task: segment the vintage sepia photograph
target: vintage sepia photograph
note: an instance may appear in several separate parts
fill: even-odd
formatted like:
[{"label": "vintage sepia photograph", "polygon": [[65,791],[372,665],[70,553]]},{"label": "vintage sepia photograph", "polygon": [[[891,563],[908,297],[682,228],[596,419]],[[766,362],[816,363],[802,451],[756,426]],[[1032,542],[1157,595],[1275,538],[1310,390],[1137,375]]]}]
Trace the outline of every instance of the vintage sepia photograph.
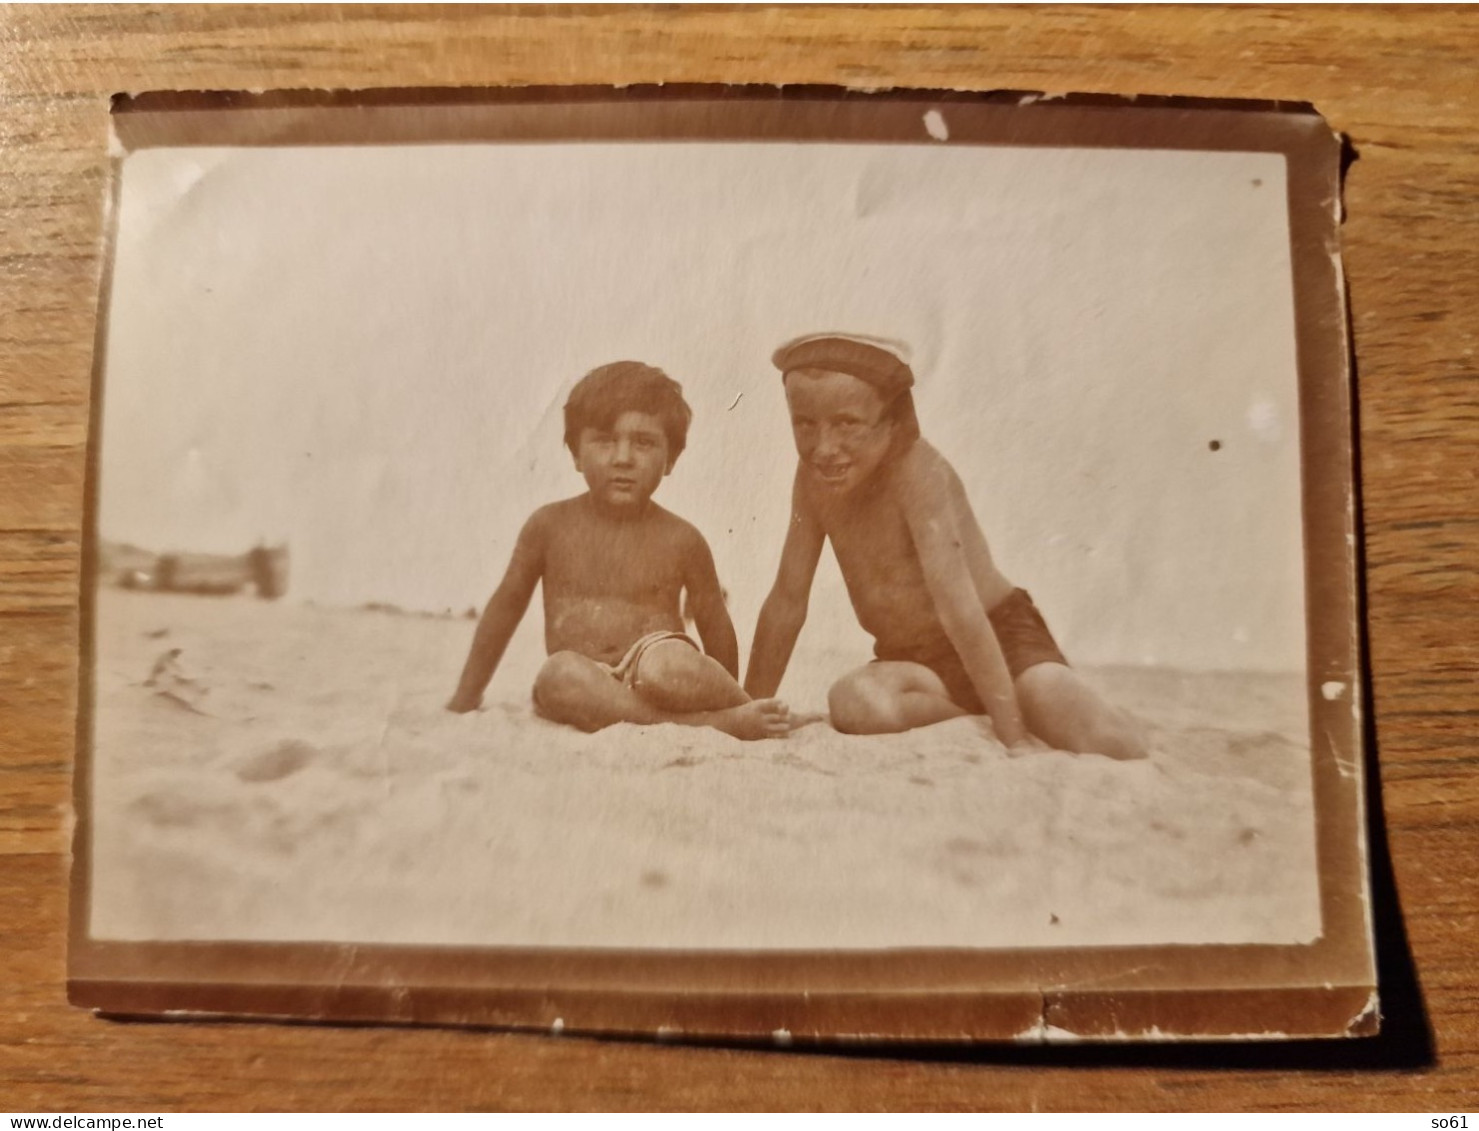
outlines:
[{"label": "vintage sepia photograph", "polygon": [[[260,1011],[168,987],[237,977],[139,961],[150,953],[255,955],[251,982],[293,983],[304,956],[349,946],[388,956],[368,981],[415,989],[426,954],[457,952],[477,986],[621,984],[610,956],[699,960],[689,990],[851,954],[837,990],[1100,986],[1122,990],[1359,989],[1306,1027],[1250,1028],[1246,1014],[1037,1026],[1034,1037],[1316,1034],[1374,1022],[1364,873],[1348,405],[1332,201],[1336,145],[1313,114],[913,95],[785,98],[591,94],[463,101],[140,100],[115,111],[116,170],[94,410],[74,983],[155,982],[140,1010]],[[576,955],[571,973],[510,974],[509,956]],[[534,1005],[457,1018],[550,1024]],[[305,1016],[400,1015],[319,1002]]]}]

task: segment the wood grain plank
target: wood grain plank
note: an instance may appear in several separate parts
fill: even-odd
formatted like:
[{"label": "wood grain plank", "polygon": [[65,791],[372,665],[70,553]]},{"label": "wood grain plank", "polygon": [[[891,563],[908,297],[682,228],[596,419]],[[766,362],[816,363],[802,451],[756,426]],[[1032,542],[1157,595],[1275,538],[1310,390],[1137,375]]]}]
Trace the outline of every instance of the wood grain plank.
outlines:
[{"label": "wood grain plank", "polygon": [[[79,6],[0,9],[0,909],[0,1093],[14,1109],[129,1110],[323,1108],[780,1108],[1459,1109],[1479,1091],[1478,872],[1472,865],[1479,793],[1475,687],[1479,685],[1479,372],[1479,131],[1479,10],[1471,8],[617,8]],[[652,82],[795,82],[1094,91],[1286,99],[1313,102],[1360,152],[1347,177],[1345,249],[1359,379],[1362,480],[1373,695],[1393,871],[1440,1061],[1424,1070],[1367,1072],[1358,1058],[1317,1070],[1323,1052],[1087,1052],[1057,1056],[1027,1051],[841,1054],[666,1046],[507,1034],[253,1025],[128,1025],[97,1020],[64,1005],[63,972],[81,490],[105,180],[108,97],[120,90]]]}]

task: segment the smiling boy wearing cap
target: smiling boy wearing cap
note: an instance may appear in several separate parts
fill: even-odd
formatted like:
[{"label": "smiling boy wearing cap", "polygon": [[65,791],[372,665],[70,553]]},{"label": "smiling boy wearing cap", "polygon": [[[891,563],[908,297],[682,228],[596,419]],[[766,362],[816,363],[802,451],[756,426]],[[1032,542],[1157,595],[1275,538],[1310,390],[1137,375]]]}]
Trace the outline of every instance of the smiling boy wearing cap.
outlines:
[{"label": "smiling boy wearing cap", "polygon": [[1131,716],[1103,701],[1068,665],[1029,595],[1009,582],[994,562],[957,473],[920,435],[912,397],[913,373],[897,352],[874,340],[837,334],[800,338],[776,350],[773,360],[782,373],[799,462],[793,489],[793,513],[776,581],[761,611],[745,682],[747,693],[764,698],[777,690],[806,616],[810,588],[824,542],[830,539],[860,625],[875,638],[875,661],[839,679],[828,694],[832,723],[840,731],[863,734],[895,733],[969,714],[989,714],[999,741],[1018,748],[1033,734],[1058,749],[1129,759],[1146,755],[1142,728]]}]

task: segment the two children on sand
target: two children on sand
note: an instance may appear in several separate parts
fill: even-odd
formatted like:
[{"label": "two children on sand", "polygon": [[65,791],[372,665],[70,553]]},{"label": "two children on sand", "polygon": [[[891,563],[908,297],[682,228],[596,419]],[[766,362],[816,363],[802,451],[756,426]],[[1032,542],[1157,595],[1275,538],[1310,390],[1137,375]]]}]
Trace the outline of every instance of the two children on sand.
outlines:
[{"label": "two children on sand", "polygon": [[[1131,759],[1146,754],[1144,735],[1134,718],[1103,701],[1067,664],[1027,592],[1013,586],[996,567],[957,473],[920,435],[912,398],[913,373],[897,354],[870,339],[825,335],[799,339],[776,351],[798,455],[791,520],[776,581],[762,608],[743,687],[738,681],[737,644],[707,543],[692,526],[650,500],[683,449],[691,414],[677,384],[652,367],[626,361],[596,369],[578,383],[565,408],[565,442],[588,486],[586,494],[536,510],[519,535],[508,570],[481,619],[450,710],[474,710],[539,582],[543,584],[548,658],[534,683],[535,708],[548,719],[593,731],[618,722],[706,724],[745,739],[784,736],[797,721],[775,697],[806,615],[809,592],[823,545],[830,538],[859,623],[875,638],[875,660],[838,680],[828,696],[832,726],[849,734],[895,733],[965,715],[989,715],[999,741],[1023,749],[1032,735],[1059,749]],[[684,632],[679,600],[685,589],[702,647]]]}]

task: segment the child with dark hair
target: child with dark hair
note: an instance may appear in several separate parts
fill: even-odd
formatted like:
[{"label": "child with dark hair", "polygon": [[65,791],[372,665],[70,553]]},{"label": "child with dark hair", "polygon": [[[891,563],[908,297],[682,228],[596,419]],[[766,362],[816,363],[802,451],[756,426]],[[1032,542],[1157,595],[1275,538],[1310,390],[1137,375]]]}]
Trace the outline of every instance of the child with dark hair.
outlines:
[{"label": "child with dark hair", "polygon": [[[738,646],[708,545],[694,527],[651,501],[651,497],[685,446],[691,414],[678,383],[651,366],[626,360],[594,369],[576,385],[565,405],[565,443],[588,487],[584,494],[537,509],[521,530],[506,573],[482,615],[450,711],[475,710],[537,586],[542,584],[548,657],[534,683],[535,708],[546,718],[591,732],[619,722],[704,724],[745,740],[781,736],[791,728],[787,707],[773,698],[754,700],[738,685]],[[704,649],[683,632],[683,593]]]}]

